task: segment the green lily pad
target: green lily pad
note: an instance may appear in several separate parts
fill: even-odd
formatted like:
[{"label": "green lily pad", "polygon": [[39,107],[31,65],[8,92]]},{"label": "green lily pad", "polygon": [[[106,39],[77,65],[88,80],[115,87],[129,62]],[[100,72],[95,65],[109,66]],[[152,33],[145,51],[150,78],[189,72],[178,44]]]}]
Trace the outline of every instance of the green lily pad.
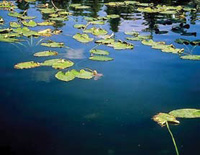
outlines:
[{"label": "green lily pad", "polygon": [[82,34],[78,33],[74,35],[73,38],[80,42],[85,43],[87,43],[93,41],[94,39],[89,37],[87,34]]},{"label": "green lily pad", "polygon": [[15,69],[26,69],[38,67],[40,66],[40,64],[36,62],[32,61],[28,62],[25,62],[19,63],[14,66]]},{"label": "green lily pad", "polygon": [[104,25],[106,23],[104,21],[98,20],[96,21],[91,21],[90,24],[95,25]]},{"label": "green lily pad", "polygon": [[135,47],[133,45],[124,41],[118,40],[120,41],[115,42],[108,46],[114,47],[112,48],[120,50],[127,49],[132,49]]},{"label": "green lily pad", "polygon": [[111,15],[107,15],[106,18],[111,19],[120,18],[120,16],[115,14],[109,14]]},{"label": "green lily pad", "polygon": [[62,59],[64,60],[60,61],[58,61],[54,63],[53,63],[52,67],[56,69],[63,69],[68,68],[74,65],[75,64],[71,61]]},{"label": "green lily pad", "polygon": [[182,118],[200,118],[200,109],[177,109],[179,110],[174,110],[169,113],[171,115],[175,117]]},{"label": "green lily pad", "polygon": [[53,8],[41,8],[40,11],[45,14],[51,14],[56,13],[56,10]]},{"label": "green lily pad", "polygon": [[72,80],[75,79],[75,75],[70,71],[68,71],[65,73],[61,71],[60,71],[54,76],[59,80],[67,82]]},{"label": "green lily pad", "polygon": [[138,36],[139,34],[139,33],[135,31],[132,31],[128,32],[123,32],[127,35],[129,35]]},{"label": "green lily pad", "polygon": [[16,28],[18,28],[22,26],[17,22],[10,22],[10,26]]},{"label": "green lily pad", "polygon": [[166,48],[162,49],[162,52],[167,52],[176,54],[183,53],[184,49],[180,49],[176,48],[173,46],[166,46]]},{"label": "green lily pad", "polygon": [[22,14],[15,12],[9,12],[8,15],[12,17],[21,17],[22,15]]},{"label": "green lily pad", "polygon": [[166,113],[160,113],[156,115],[153,117],[153,120],[159,124],[159,125],[164,126],[165,126],[166,122],[178,124],[181,123],[177,120],[176,119],[175,117]]},{"label": "green lily pad", "polygon": [[104,50],[96,49],[92,49],[94,50],[90,50],[91,55],[92,54],[103,55],[109,55],[109,52]]},{"label": "green lily pad", "polygon": [[40,64],[43,66],[53,66],[54,63],[65,61],[65,59],[49,59],[51,60],[47,60]]},{"label": "green lily pad", "polygon": [[39,34],[35,31],[33,31],[26,27],[21,28],[13,29],[14,32],[21,34],[24,36],[28,37],[33,36],[39,36]]},{"label": "green lily pad", "polygon": [[185,55],[180,57],[181,59],[192,60],[200,60],[200,55]]},{"label": "green lily pad", "polygon": [[77,78],[86,79],[90,79],[94,77],[94,76],[93,72],[87,71],[83,69],[81,69],[80,72],[73,72]]},{"label": "green lily pad", "polygon": [[44,21],[40,23],[37,23],[37,25],[42,26],[51,26],[55,25],[55,22],[53,21]]},{"label": "green lily pad", "polygon": [[9,38],[19,37],[22,36],[18,33],[7,33],[5,34],[0,34],[0,37]]},{"label": "green lily pad", "polygon": [[0,29],[0,33],[4,33],[2,34],[7,33],[8,33],[14,30],[10,28],[5,28],[7,29]]},{"label": "green lily pad", "polygon": [[86,27],[86,25],[82,24],[76,24],[75,23],[74,28],[81,29],[85,29]]},{"label": "green lily pad", "polygon": [[113,60],[113,58],[106,56],[93,56],[89,57],[90,60],[99,61],[109,61]]},{"label": "green lily pad", "polygon": [[65,46],[64,43],[60,42],[55,42],[50,40],[46,43],[41,43],[42,46],[53,47],[54,47],[57,48],[55,47],[61,48]]},{"label": "green lily pad", "polygon": [[53,18],[49,18],[49,20],[54,21],[65,21],[69,19],[66,17],[55,17]]},{"label": "green lily pad", "polygon": [[104,35],[108,33],[106,30],[99,28],[92,27],[92,28],[85,30],[82,32],[88,33],[92,33],[94,35],[98,35],[96,36],[100,35]]},{"label": "green lily pad", "polygon": [[58,54],[58,52],[52,51],[41,51],[43,52],[38,52],[34,54],[34,56],[39,57],[52,56],[54,56]]},{"label": "green lily pad", "polygon": [[26,26],[33,27],[37,26],[37,23],[35,21],[31,20],[29,22],[25,21],[22,21],[22,24]]},{"label": "green lily pad", "polygon": [[142,40],[142,42],[141,43],[145,45],[152,46],[161,45],[165,45],[165,42],[155,42],[151,39],[149,40]]},{"label": "green lily pad", "polygon": [[15,42],[20,42],[21,40],[14,38],[7,37],[3,35],[0,35],[0,42],[6,42],[10,43]]},{"label": "green lily pad", "polygon": [[115,40],[111,38],[106,38],[108,39],[103,39],[95,41],[95,43],[107,45],[113,44],[115,41]]},{"label": "green lily pad", "polygon": [[35,16],[19,16],[21,17],[17,17],[23,19],[24,20],[28,20],[35,19],[37,17]]}]

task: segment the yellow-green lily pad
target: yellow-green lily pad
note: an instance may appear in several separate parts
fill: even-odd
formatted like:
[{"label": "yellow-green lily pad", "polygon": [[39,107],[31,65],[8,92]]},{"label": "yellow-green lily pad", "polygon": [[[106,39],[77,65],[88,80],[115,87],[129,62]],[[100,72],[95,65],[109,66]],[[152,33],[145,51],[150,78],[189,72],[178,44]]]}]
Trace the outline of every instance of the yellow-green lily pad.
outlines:
[{"label": "yellow-green lily pad", "polygon": [[181,59],[192,60],[200,60],[200,55],[185,55],[180,57]]},{"label": "yellow-green lily pad", "polygon": [[37,23],[35,21],[31,20],[29,22],[25,21],[22,21],[22,23],[24,26],[33,27],[37,26]]},{"label": "yellow-green lily pad", "polygon": [[171,115],[175,117],[182,118],[200,118],[200,109],[177,109],[179,110],[174,110],[168,113]]},{"label": "yellow-green lily pad", "polygon": [[94,39],[89,37],[87,34],[82,34],[78,33],[74,35],[73,38],[80,42],[85,43],[87,43],[93,41]]},{"label": "yellow-green lily pad", "polygon": [[37,62],[31,61],[27,62],[23,62],[19,63],[14,66],[15,69],[26,69],[38,67],[41,65]]},{"label": "yellow-green lily pad", "polygon": [[103,55],[109,55],[109,52],[104,50],[97,49],[94,49],[90,50],[91,55],[92,54]]},{"label": "yellow-green lily pad", "polygon": [[52,56],[54,56],[58,54],[58,52],[52,51],[41,51],[43,52],[38,52],[34,54],[34,56],[39,57]]},{"label": "yellow-green lily pad", "polygon": [[112,61],[113,59],[113,58],[106,56],[93,56],[89,57],[90,60],[97,61]]},{"label": "yellow-green lily pad", "polygon": [[10,26],[16,28],[18,28],[22,26],[17,22],[10,22]]}]

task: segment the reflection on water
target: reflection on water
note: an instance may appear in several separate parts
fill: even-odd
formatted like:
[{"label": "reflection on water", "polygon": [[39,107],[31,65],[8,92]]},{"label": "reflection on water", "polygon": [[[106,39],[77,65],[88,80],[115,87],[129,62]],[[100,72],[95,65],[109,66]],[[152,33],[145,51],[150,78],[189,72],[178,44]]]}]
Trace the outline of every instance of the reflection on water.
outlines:
[{"label": "reflection on water", "polygon": [[63,56],[69,59],[83,59],[87,57],[84,55],[84,49],[68,49],[70,50],[66,50],[66,54]]}]

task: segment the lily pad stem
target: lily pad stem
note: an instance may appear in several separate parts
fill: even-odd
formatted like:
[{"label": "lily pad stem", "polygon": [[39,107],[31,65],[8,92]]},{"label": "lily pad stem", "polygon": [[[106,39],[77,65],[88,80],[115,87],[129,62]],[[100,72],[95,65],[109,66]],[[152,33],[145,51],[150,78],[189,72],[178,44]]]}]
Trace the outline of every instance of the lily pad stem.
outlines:
[{"label": "lily pad stem", "polygon": [[168,130],[170,134],[175,148],[176,152],[177,155],[179,155],[179,152],[174,138],[173,134],[170,129],[169,126],[168,122],[166,122],[166,125]]},{"label": "lily pad stem", "polygon": [[51,0],[51,2],[54,8],[57,9],[58,9],[55,5],[53,1],[54,0]]}]

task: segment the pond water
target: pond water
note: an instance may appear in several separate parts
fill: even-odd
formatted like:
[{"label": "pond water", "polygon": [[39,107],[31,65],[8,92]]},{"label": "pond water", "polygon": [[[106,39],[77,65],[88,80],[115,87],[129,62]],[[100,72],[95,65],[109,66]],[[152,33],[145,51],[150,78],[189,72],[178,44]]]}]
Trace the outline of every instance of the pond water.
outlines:
[{"label": "pond water", "polygon": [[[66,21],[58,22],[53,26],[37,26],[29,29],[37,31],[49,28],[54,29],[58,28],[63,31],[60,35],[54,35],[50,37],[46,37],[43,41],[50,39],[62,43],[71,48],[53,48],[42,46],[38,43],[42,37],[36,38],[28,38],[24,37],[25,41],[19,43],[12,43],[0,42],[0,69],[1,73],[0,80],[0,155],[95,155],[158,155],[163,154],[170,155],[175,154],[174,146],[166,127],[161,127],[151,119],[155,114],[181,108],[200,108],[200,61],[184,60],[177,54],[163,52],[142,44],[141,41],[135,41],[125,40],[129,36],[124,33],[134,30],[143,35],[150,35],[154,41],[163,41],[167,44],[172,44],[177,48],[191,49],[195,46],[178,44],[175,40],[181,38],[192,40],[199,40],[200,33],[199,29],[200,22],[199,5],[198,1],[167,1],[162,4],[174,6],[180,5],[195,8],[196,11],[186,11],[184,21],[176,19],[176,15],[140,12],[131,7],[111,7],[104,5],[110,0],[92,0],[88,1],[80,0],[67,1],[55,2],[56,7],[66,9],[72,13]],[[96,46],[95,42],[81,43],[71,37],[82,30],[74,28],[74,24],[88,24],[84,17],[92,17],[105,16],[116,13],[121,18],[110,19],[103,25],[94,25],[108,31],[109,35],[113,33],[115,39],[120,39],[133,44],[135,49],[116,50],[111,47],[101,45],[95,48],[109,51],[110,56],[115,60],[105,62],[89,60],[90,50]],[[68,82],[60,81],[54,77],[58,70],[48,67],[42,67],[20,70],[14,69],[14,65],[21,62],[30,61],[41,62],[50,58],[45,57],[40,58],[32,56],[35,52],[53,50],[57,51],[58,55],[51,58],[63,58],[73,61],[74,65],[69,69],[79,69],[89,68],[97,71],[103,75],[99,80],[93,80],[74,79]],[[176,140],[181,155],[194,154],[199,154],[200,136],[199,132],[200,126],[199,119],[179,119],[180,125],[170,126]],[[38,1],[34,3],[17,2],[15,12],[22,12],[27,9],[27,16],[36,16],[34,21],[41,22],[49,16],[40,12],[36,6],[40,4],[45,4],[45,1]],[[8,16],[8,11],[0,9],[0,14],[5,21],[1,28],[9,28],[9,22],[18,20],[17,18]],[[75,3],[79,3],[92,7],[89,9],[74,9],[68,6]],[[173,31],[173,27],[180,27],[180,23],[189,24],[189,28],[181,29],[181,32]],[[193,54],[199,54],[199,45],[193,49]],[[96,40],[101,38],[88,34]],[[163,23],[164,20],[173,22],[169,24]],[[168,31],[163,34],[157,32]]]}]

